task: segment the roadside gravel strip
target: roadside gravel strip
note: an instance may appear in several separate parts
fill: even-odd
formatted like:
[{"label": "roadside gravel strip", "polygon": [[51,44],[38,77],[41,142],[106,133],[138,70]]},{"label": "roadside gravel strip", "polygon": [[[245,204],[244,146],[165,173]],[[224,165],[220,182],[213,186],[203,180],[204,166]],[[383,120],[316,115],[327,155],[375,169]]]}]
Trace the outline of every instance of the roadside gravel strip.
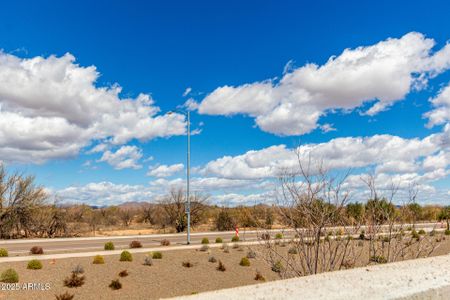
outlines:
[{"label": "roadside gravel strip", "polygon": [[203,293],[196,295],[173,298],[179,300],[265,299],[366,299],[450,299],[450,254],[447,255],[434,257],[366,267],[326,273],[316,275],[247,286]]}]

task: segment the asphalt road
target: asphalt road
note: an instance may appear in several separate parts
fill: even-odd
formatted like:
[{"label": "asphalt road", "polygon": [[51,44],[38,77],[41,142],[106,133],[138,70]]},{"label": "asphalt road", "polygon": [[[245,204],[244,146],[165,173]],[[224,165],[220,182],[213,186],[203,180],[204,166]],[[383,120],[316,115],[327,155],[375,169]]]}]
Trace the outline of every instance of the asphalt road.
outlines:
[{"label": "asphalt road", "polygon": [[[186,245],[186,233],[179,234],[159,234],[145,235],[123,236],[95,237],[69,238],[39,239],[0,240],[0,248],[6,248],[10,256],[25,255],[29,254],[30,248],[34,246],[41,246],[47,254],[56,253],[87,252],[92,251],[103,250],[106,242],[111,241],[115,244],[115,249],[128,249],[131,241],[137,240],[141,242],[144,248],[161,247],[161,240],[166,239],[170,241],[171,246]],[[228,231],[226,232],[200,232],[191,234],[191,244],[201,244],[201,240],[205,237],[209,238],[210,243],[214,243],[217,237],[221,237],[224,242],[231,242],[231,238],[235,235],[235,231]],[[240,241],[257,241],[258,231],[248,231],[240,230]],[[440,228],[441,223],[425,223],[416,225],[417,228]],[[270,233],[273,237],[277,232],[283,232],[284,237],[288,238],[294,235],[294,231],[280,230],[271,230]]]}]

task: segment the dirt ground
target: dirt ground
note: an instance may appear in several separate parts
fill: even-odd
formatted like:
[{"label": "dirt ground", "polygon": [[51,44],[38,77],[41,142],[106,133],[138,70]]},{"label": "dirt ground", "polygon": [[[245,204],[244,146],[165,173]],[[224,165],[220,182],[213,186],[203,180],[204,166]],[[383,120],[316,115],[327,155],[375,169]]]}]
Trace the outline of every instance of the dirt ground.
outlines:
[{"label": "dirt ground", "polygon": [[[241,250],[230,248],[230,253],[225,253],[219,248],[210,249],[211,254],[195,250],[164,251],[162,260],[153,259],[153,266],[143,266],[145,254],[135,254],[133,262],[120,262],[118,255],[105,256],[105,265],[92,265],[92,258],[74,258],[57,260],[53,263],[47,260],[42,261],[44,267],[40,270],[26,270],[26,262],[6,263],[0,264],[0,272],[7,268],[15,268],[21,277],[19,283],[50,283],[50,289],[46,291],[0,291],[0,299],[51,299],[66,291],[75,295],[75,299],[156,299],[196,293],[207,291],[259,283],[254,279],[257,269],[269,281],[280,279],[262,259],[250,259],[251,264],[248,268],[239,265],[241,258],[245,256],[248,250],[247,246],[241,246]],[[81,288],[67,288],[63,286],[63,281],[77,264],[82,265],[85,271],[86,282]],[[123,270],[129,271],[129,276],[119,279],[124,286],[119,290],[112,290],[108,287],[112,280],[119,278],[118,273]],[[450,254],[450,238],[446,238],[440,245],[433,255]],[[216,270],[218,263],[211,263],[207,261],[210,254],[225,263],[226,271],[222,272]],[[189,261],[195,265],[190,268],[182,267],[183,261]]]}]

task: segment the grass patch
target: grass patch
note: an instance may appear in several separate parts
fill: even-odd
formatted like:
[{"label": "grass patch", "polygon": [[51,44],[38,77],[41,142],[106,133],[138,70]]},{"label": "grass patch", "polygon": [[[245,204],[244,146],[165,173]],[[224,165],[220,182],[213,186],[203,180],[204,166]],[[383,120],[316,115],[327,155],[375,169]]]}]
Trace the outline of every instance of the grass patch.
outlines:
[{"label": "grass patch", "polygon": [[0,281],[4,283],[16,283],[19,281],[19,277],[18,273],[14,269],[10,268],[1,273],[0,277]]}]

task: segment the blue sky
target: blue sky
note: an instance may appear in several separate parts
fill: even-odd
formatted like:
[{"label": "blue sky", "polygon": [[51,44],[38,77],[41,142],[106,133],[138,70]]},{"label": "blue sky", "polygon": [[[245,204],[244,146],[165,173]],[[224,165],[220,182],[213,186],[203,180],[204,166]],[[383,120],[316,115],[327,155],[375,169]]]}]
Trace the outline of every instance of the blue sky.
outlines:
[{"label": "blue sky", "polygon": [[[275,171],[274,163],[289,164],[289,155],[278,146],[290,150],[300,145],[308,148],[321,143],[326,149],[316,149],[323,159],[342,168],[337,162],[367,160],[351,166],[357,176],[375,168],[381,186],[389,178],[401,178],[403,184],[417,181],[422,187],[422,203],[448,203],[448,177],[446,133],[447,107],[445,88],[450,80],[450,56],[445,47],[450,38],[449,3],[443,2],[378,1],[374,3],[355,1],[283,1],[227,1],[222,3],[174,1],[77,1],[72,3],[53,1],[13,1],[3,4],[0,13],[0,44],[4,58],[0,63],[0,78],[12,80],[0,82],[0,102],[5,122],[16,128],[0,136],[0,160],[12,168],[35,174],[38,182],[48,187],[66,201],[105,204],[136,200],[153,200],[183,180],[185,157],[184,122],[182,118],[159,120],[164,114],[189,100],[197,105],[192,112],[192,127],[201,133],[192,136],[192,163],[199,190],[213,195],[215,202],[229,204],[263,202],[270,198]],[[142,127],[120,118],[131,108],[117,108],[117,114],[102,105],[108,99],[137,101],[140,94],[146,94],[154,102],[144,107],[161,110],[151,116],[157,120],[148,125],[137,111],[134,120],[142,118]],[[341,61],[335,69],[343,68],[340,79],[329,70],[322,72],[306,68],[310,63],[325,67],[331,56],[339,58],[345,49],[358,49],[368,56],[352,63],[363,65],[359,73],[350,73],[354,65]],[[84,69],[81,78],[87,78],[96,72],[85,70],[94,65],[99,76],[87,82],[70,76],[73,86],[68,86],[56,79],[62,70]],[[389,135],[382,141],[363,141],[366,156],[352,159],[354,141],[337,139],[373,138],[379,135]],[[388,106],[372,114],[365,114],[380,98]],[[382,55],[393,56],[384,61],[363,51],[371,46]],[[123,89],[115,97],[97,92],[103,88],[111,91],[117,84]],[[43,59],[47,68],[39,69],[25,63]],[[435,110],[437,106],[442,108],[431,125],[426,114]],[[71,113],[72,107],[82,107],[91,103],[97,105],[81,109],[87,115]],[[400,41],[387,51],[384,43],[389,39]],[[369,153],[374,144],[381,145],[377,154]],[[433,106],[431,101],[442,93],[442,100]],[[112,123],[104,121],[103,116],[115,115]],[[21,82],[25,73],[36,78]],[[407,61],[402,60],[412,50],[414,57]],[[89,151],[97,145],[105,146],[97,152]],[[261,154],[257,163],[249,156]],[[320,115],[316,121],[308,118],[316,113]],[[77,94],[73,87],[87,90]],[[439,59],[432,57],[442,49]],[[429,144],[428,139],[442,141]],[[405,47],[402,42],[412,38]],[[16,71],[23,75],[12,76]],[[126,129],[127,133],[115,134]]]}]

